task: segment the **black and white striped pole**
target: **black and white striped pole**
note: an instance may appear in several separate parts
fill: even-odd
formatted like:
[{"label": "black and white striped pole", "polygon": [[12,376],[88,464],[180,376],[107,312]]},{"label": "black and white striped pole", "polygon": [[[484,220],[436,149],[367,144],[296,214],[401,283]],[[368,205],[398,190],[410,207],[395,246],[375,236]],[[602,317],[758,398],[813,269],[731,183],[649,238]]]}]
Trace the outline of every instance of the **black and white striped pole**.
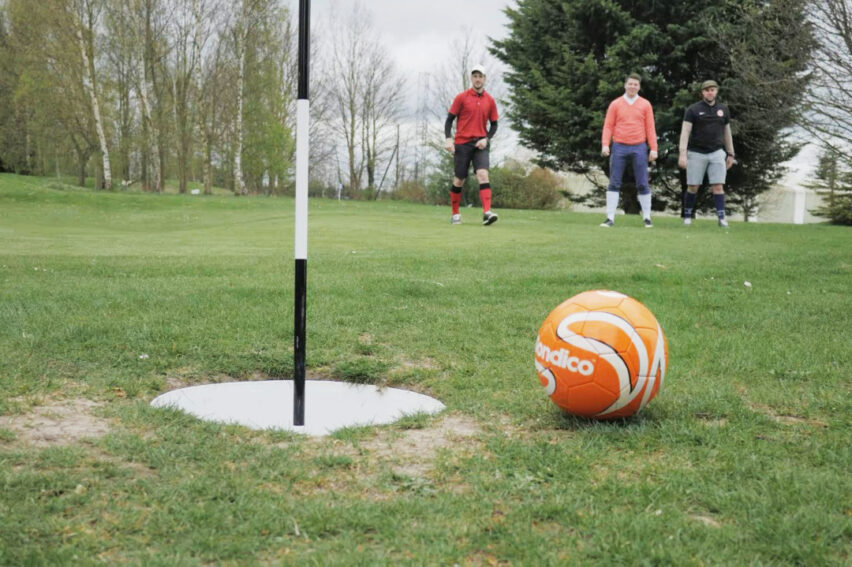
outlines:
[{"label": "black and white striped pole", "polygon": [[300,0],[299,9],[298,78],[297,118],[296,137],[296,183],[295,206],[295,282],[294,339],[294,365],[293,426],[303,426],[305,418],[305,364],[306,308],[307,250],[309,156],[309,110],[310,0]]}]

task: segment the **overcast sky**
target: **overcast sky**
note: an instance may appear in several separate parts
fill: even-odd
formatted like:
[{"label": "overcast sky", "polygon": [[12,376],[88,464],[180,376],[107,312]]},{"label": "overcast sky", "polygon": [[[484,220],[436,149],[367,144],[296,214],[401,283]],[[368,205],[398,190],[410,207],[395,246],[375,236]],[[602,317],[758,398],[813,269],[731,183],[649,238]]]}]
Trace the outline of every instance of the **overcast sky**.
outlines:
[{"label": "overcast sky", "polygon": [[[371,13],[374,29],[397,63],[399,70],[407,74],[428,73],[433,71],[442,61],[450,56],[450,43],[468,33],[486,42],[486,37],[499,38],[505,37],[507,33],[506,25],[508,21],[503,11],[505,7],[515,4],[514,0],[311,0],[311,14],[312,24],[327,25],[333,8],[335,13],[350,9],[353,2],[358,1]],[[293,12],[298,14],[298,0],[292,0]]]}]

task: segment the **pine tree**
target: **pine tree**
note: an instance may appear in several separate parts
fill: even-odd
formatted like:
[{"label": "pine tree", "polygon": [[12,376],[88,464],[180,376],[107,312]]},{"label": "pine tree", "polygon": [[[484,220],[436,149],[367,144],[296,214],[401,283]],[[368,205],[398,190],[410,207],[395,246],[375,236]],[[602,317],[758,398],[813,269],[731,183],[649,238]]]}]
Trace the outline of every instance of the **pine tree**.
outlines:
[{"label": "pine tree", "polygon": [[[506,39],[494,42],[492,52],[512,69],[503,78],[512,88],[509,113],[523,143],[539,153],[538,164],[585,174],[608,170],[607,161],[600,156],[600,134],[608,102],[623,93],[624,76],[635,71],[643,77],[641,94],[653,104],[661,156],[651,175],[656,200],[674,210],[680,207],[682,177],[677,167],[677,146],[684,110],[699,98],[698,86],[704,79],[716,79],[721,85],[720,99],[731,107],[735,145],[740,163],[739,171],[732,171],[727,188],[732,206],[749,206],[756,194],[767,189],[779,174],[778,164],[788,159],[795,149],[780,132],[793,122],[795,108],[808,78],[802,75],[811,47],[810,31],[804,20],[804,0],[781,0],[769,3],[752,0],[711,3],[688,0],[673,2],[650,0],[519,0],[516,8],[507,8],[510,34]],[[708,195],[703,192],[697,208],[704,209],[711,203]]]}]

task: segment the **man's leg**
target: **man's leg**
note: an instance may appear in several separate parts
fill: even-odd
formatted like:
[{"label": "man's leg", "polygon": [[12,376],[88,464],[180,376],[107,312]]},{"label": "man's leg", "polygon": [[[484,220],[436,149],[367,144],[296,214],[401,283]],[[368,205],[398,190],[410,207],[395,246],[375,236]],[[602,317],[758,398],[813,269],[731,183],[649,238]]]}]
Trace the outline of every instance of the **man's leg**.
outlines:
[{"label": "man's leg", "polygon": [[727,227],[728,224],[725,218],[725,195],[723,185],[726,179],[726,154],[723,150],[719,150],[711,155],[710,163],[708,166],[708,175],[719,225],[721,227]]},{"label": "man's leg", "polygon": [[713,184],[711,188],[719,226],[725,228],[728,226],[727,220],[725,218],[725,196],[723,184]]},{"label": "man's leg", "polygon": [[491,209],[491,192],[489,178],[489,171],[486,169],[479,169],[475,172],[479,187],[479,193],[482,204],[483,213],[488,213]]},{"label": "man's leg", "polygon": [[703,180],[707,170],[708,161],[706,155],[698,152],[687,151],[687,168],[686,172],[687,184],[687,191],[684,196],[684,201],[683,205],[684,211],[684,225],[691,225],[693,214],[697,196],[697,191]]},{"label": "man's leg", "polygon": [[627,162],[630,158],[623,145],[617,143],[613,143],[610,158],[610,178],[606,193],[606,221],[600,226],[612,226],[618,204],[623,175]]},{"label": "man's leg", "polygon": [[649,184],[648,167],[648,151],[646,143],[632,148],[632,162],[638,195],[638,199],[646,227],[651,227],[651,209],[652,197]]},{"label": "man's leg", "polygon": [[473,163],[476,177],[479,184],[479,191],[483,212],[483,225],[487,226],[495,223],[498,219],[498,215],[491,211],[491,205],[492,195],[489,178],[489,152],[486,146],[486,149],[476,149],[473,155]]},{"label": "man's leg", "polygon": [[692,221],[693,212],[697,196],[697,192],[699,187],[698,185],[688,185],[687,190],[684,196],[684,214],[683,223],[688,226],[691,225]]},{"label": "man's leg", "polygon": [[450,191],[450,198],[452,214],[451,221],[452,224],[460,224],[460,206],[462,195],[462,188],[465,180],[454,176]]},{"label": "man's leg", "polygon": [[451,224],[461,224],[460,209],[460,205],[462,197],[462,188],[467,177],[472,155],[471,147],[466,144],[456,144],[454,155],[454,175],[452,184],[450,190],[450,199],[452,211]]}]

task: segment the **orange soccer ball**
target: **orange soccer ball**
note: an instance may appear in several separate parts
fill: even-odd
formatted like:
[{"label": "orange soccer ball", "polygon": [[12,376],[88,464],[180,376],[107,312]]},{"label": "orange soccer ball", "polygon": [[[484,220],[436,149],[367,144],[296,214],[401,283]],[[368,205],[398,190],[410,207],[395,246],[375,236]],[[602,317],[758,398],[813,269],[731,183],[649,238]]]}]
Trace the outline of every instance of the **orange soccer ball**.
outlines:
[{"label": "orange soccer ball", "polygon": [[561,303],[546,318],[539,331],[535,346],[535,365],[540,382],[553,402],[566,412],[579,416],[597,419],[621,418],[637,413],[658,393],[664,380],[668,357],[667,345],[661,327],[653,314],[639,301],[617,292],[597,290],[581,293]]}]

